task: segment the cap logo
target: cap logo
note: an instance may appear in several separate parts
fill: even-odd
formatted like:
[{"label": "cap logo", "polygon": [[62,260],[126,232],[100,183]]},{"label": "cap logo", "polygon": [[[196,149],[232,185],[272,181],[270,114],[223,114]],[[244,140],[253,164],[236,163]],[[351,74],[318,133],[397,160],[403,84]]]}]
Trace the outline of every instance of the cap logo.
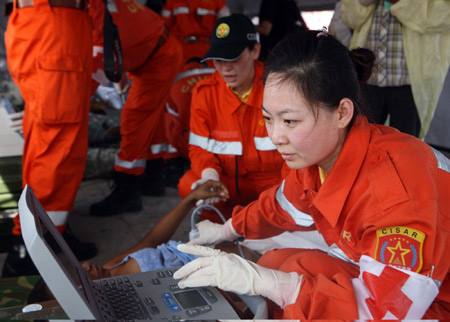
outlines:
[{"label": "cap logo", "polygon": [[222,23],[217,27],[216,32],[217,39],[218,38],[224,38],[228,36],[230,31],[230,27],[226,23]]},{"label": "cap logo", "polygon": [[247,39],[251,41],[257,41],[257,37],[256,33],[248,33],[247,35]]}]

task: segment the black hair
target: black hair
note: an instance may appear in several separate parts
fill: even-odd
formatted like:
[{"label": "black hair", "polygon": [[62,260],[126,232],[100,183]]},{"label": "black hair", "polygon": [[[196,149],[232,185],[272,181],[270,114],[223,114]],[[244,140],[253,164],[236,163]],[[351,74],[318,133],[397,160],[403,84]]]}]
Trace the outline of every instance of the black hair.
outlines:
[{"label": "black hair", "polygon": [[157,13],[160,14],[163,8],[166,4],[166,0],[146,0],[145,5],[152,10]]},{"label": "black hair", "polygon": [[[355,106],[354,117],[361,113],[362,99],[360,83],[367,81],[371,74],[375,60],[375,56],[372,51],[360,48],[350,51],[331,35],[320,31],[307,30],[299,32],[288,36],[275,46],[271,52],[265,64],[265,72],[263,76],[264,83],[270,74],[276,74],[279,83],[287,81],[295,86],[309,104],[316,116],[319,108],[324,108],[330,111],[335,110],[343,98],[349,98]],[[351,126],[353,119],[349,125]]]},{"label": "black hair", "polygon": [[246,48],[250,49],[248,50],[251,51],[252,51],[257,43],[258,42],[251,42],[247,44]]}]

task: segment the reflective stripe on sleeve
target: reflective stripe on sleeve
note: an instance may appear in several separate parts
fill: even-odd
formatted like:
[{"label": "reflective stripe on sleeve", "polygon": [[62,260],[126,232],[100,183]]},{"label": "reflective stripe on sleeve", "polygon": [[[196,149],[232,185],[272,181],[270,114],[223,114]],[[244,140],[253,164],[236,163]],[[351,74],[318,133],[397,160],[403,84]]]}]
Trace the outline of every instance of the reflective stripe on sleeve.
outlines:
[{"label": "reflective stripe on sleeve", "polygon": [[190,10],[189,12],[189,7],[178,7],[173,10],[173,14],[175,15],[182,14],[189,14]]},{"label": "reflective stripe on sleeve", "polygon": [[190,132],[189,140],[189,144],[195,145],[208,151],[215,154],[232,155],[242,155],[242,150],[243,150],[241,142],[237,141],[232,142],[224,141],[220,141],[200,136]]},{"label": "reflective stripe on sleeve", "polygon": [[242,155],[242,146],[241,142],[223,142],[211,139],[209,139],[208,146],[207,150],[215,154],[234,155]]},{"label": "reflective stripe on sleeve", "polygon": [[150,146],[150,151],[151,149],[152,154],[158,154],[167,151],[167,145],[164,143],[160,143],[162,144],[154,144]]},{"label": "reflective stripe on sleeve", "polygon": [[210,10],[202,8],[197,8],[197,13],[199,16],[212,15],[216,15],[216,12],[214,10]]},{"label": "reflective stripe on sleeve", "polygon": [[208,146],[208,138],[197,135],[195,133],[191,132],[190,131],[189,140],[189,144],[198,146],[206,150]]},{"label": "reflective stripe on sleeve", "polygon": [[327,252],[327,254],[342,260],[356,265],[359,266],[359,263],[354,261],[347,256],[342,249],[341,249],[335,244],[334,244],[330,246]]},{"label": "reflective stripe on sleeve", "polygon": [[195,68],[197,69],[188,70],[178,74],[175,79],[174,82],[175,84],[178,80],[189,77],[194,76],[205,74],[211,74],[215,72],[215,69],[213,68]]},{"label": "reflective stripe on sleeve", "polygon": [[169,144],[167,147],[167,152],[170,153],[175,153],[179,151],[176,149],[176,148]]},{"label": "reflective stripe on sleeve", "polygon": [[50,218],[56,227],[57,226],[62,226],[67,224],[69,211],[47,211],[47,213]]},{"label": "reflective stripe on sleeve", "polygon": [[254,137],[254,141],[256,149],[262,151],[272,151],[277,149],[275,145],[272,142],[269,137]]},{"label": "reflective stripe on sleeve", "polygon": [[116,154],[115,159],[115,165],[119,166],[123,168],[130,169],[141,168],[145,168],[146,164],[146,159],[138,159],[133,161],[129,161],[121,160]]},{"label": "reflective stripe on sleeve", "polygon": [[439,151],[431,147],[432,150],[435,155],[438,164],[438,168],[445,171],[450,173],[450,160],[444,155]]},{"label": "reflective stripe on sleeve", "polygon": [[299,210],[291,203],[287,199],[283,192],[285,183],[284,179],[282,183],[276,193],[276,199],[280,206],[285,211],[290,215],[297,225],[305,227],[309,227],[314,224],[314,222],[311,216]]},{"label": "reflective stripe on sleeve", "polygon": [[162,10],[161,12],[161,16],[164,17],[169,18],[171,16],[171,12],[167,10]]},{"label": "reflective stripe on sleeve", "polygon": [[179,114],[180,113],[178,113],[170,107],[169,103],[166,102],[165,106],[168,113],[173,115],[178,118]]}]

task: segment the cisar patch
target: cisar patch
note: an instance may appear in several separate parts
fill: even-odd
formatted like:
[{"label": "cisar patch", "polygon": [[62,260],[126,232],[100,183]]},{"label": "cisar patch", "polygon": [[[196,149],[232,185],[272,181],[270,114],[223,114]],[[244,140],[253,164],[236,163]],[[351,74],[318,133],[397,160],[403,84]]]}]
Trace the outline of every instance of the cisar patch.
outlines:
[{"label": "cisar patch", "polygon": [[377,260],[385,264],[418,273],[421,269],[423,264],[423,259],[422,252],[424,240],[426,236],[424,233],[416,229],[404,226],[393,226],[376,230],[377,238],[377,244],[374,257]]}]

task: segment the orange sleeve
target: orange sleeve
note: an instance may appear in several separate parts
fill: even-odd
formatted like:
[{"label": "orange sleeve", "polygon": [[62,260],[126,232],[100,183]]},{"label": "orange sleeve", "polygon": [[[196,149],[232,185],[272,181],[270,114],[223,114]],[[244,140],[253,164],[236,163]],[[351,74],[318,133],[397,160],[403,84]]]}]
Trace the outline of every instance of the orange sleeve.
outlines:
[{"label": "orange sleeve", "polygon": [[222,171],[219,159],[212,153],[207,151],[208,142],[210,138],[213,125],[211,123],[210,109],[216,108],[210,104],[205,93],[211,89],[207,88],[202,88],[196,86],[193,92],[191,104],[190,132],[189,147],[189,158],[191,162],[191,168],[196,175],[200,176],[202,171],[206,168],[213,168],[220,174]]},{"label": "orange sleeve", "polygon": [[[271,237],[279,234],[285,231],[306,231],[315,230],[314,226],[310,227],[305,227],[297,225],[293,219],[281,206],[277,200],[277,191],[281,186],[277,185],[261,193],[259,199],[253,202],[244,208],[240,206],[234,208],[232,216],[232,223],[235,230],[238,234],[242,235],[246,238],[253,239],[261,239]],[[295,179],[293,171],[286,179],[285,185],[291,185]]]},{"label": "orange sleeve", "polygon": [[99,46],[103,47],[103,27],[104,23],[105,5],[103,0],[91,0],[90,5],[89,14],[92,20],[93,28],[93,46]]},{"label": "orange sleeve", "polygon": [[93,26],[93,60],[92,71],[91,92],[91,96],[95,94],[97,87],[101,84],[105,85],[104,65],[103,40],[103,30],[105,9],[105,5],[103,0],[92,0],[91,5],[89,10],[89,14],[91,18]]},{"label": "orange sleeve", "polygon": [[174,99],[170,96],[166,103],[165,122],[167,139],[171,145],[177,149],[177,150],[184,158],[188,158],[188,150],[189,130],[183,127],[183,123],[180,119],[181,114],[177,104],[176,104]]}]

